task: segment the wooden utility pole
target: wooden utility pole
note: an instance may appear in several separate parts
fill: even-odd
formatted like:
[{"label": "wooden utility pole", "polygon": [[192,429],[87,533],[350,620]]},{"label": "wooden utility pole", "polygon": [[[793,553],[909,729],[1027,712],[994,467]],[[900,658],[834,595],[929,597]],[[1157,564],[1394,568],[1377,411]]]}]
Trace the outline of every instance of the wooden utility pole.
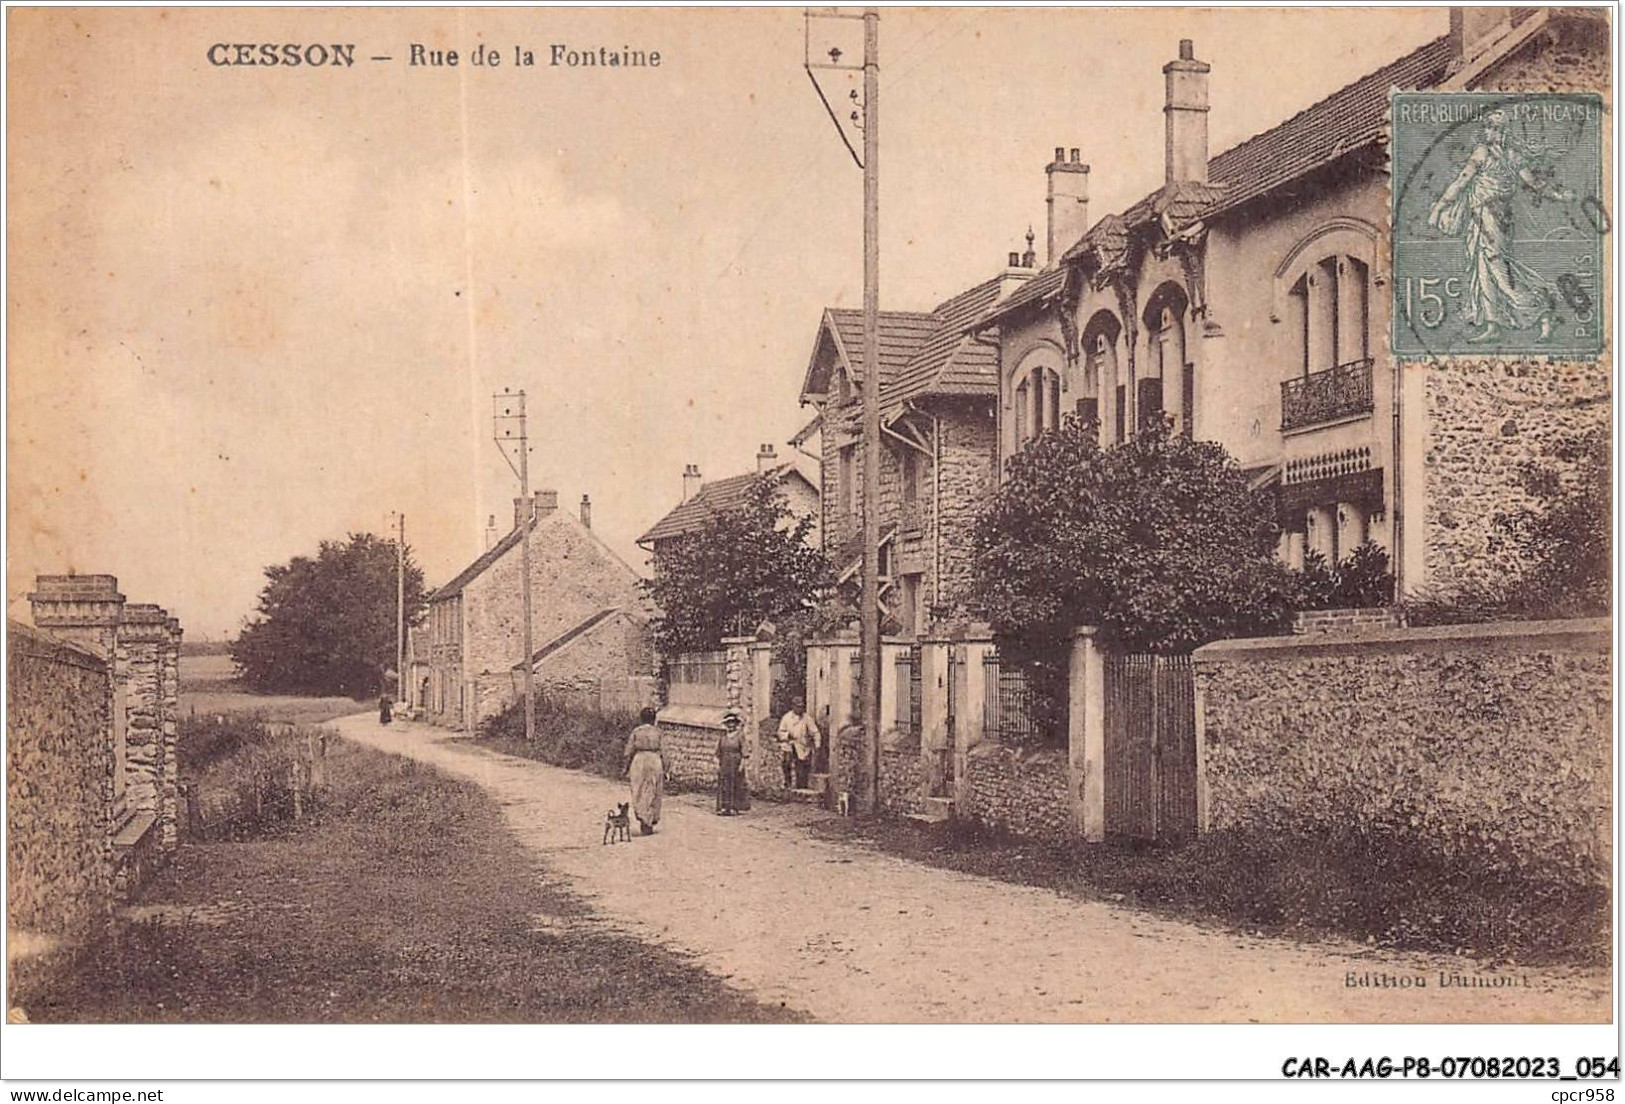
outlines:
[{"label": "wooden utility pole", "polygon": [[[860,15],[832,9],[805,10],[806,39],[804,65],[825,108],[852,157],[863,171],[863,377],[861,383],[862,411],[862,569],[860,607],[860,718],[864,732],[860,784],[855,795],[858,812],[875,812],[878,808],[881,653],[879,593],[879,473],[881,449],[880,411],[881,373],[879,353],[879,212],[878,169],[879,137],[878,74],[879,9],[870,7]],[[841,60],[845,52],[838,46],[815,52],[812,37],[814,20],[863,20],[863,55],[861,67]],[[838,112],[818,77],[819,72],[850,72],[862,68],[861,107],[850,111],[844,118],[862,130],[862,155],[855,149],[842,114]],[[854,87],[848,97],[857,102],[860,93]]]},{"label": "wooden utility pole", "polygon": [[[525,391],[510,394],[506,388],[503,393],[493,396],[494,438],[501,452],[520,481],[521,503],[516,525],[520,529],[523,656],[521,661],[523,702],[526,741],[533,743],[535,736],[532,657],[534,653],[532,622],[532,589],[530,537],[535,517],[535,505],[530,496],[528,472],[528,444]],[[518,459],[517,465],[507,449],[510,444],[517,445]]]},{"label": "wooden utility pole", "polygon": [[406,698],[404,657],[406,644],[404,614],[404,513],[397,515],[398,526],[397,543],[397,673],[396,700],[401,703]]},{"label": "wooden utility pole", "polygon": [[878,61],[879,10],[871,7],[864,10],[863,111],[864,251],[863,323],[864,327],[863,426],[864,467],[863,486],[863,563],[860,634],[861,674],[860,686],[866,769],[860,804],[866,814],[878,811],[881,650],[879,598],[879,502],[881,366],[879,352],[879,228],[878,161],[879,144]]}]

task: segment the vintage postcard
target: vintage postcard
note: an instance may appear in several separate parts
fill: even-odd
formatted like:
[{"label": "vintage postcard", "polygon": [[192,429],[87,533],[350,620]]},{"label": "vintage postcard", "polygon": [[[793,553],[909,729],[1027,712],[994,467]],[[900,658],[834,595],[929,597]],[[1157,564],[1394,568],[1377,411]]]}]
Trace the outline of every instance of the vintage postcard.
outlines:
[{"label": "vintage postcard", "polygon": [[[7,10],[7,1054],[32,1076],[114,1069],[111,1051],[66,1046],[45,1024],[491,1024],[459,1047],[336,1055],[317,1068],[379,1077],[536,1075],[500,1024],[1384,1024],[1367,1048],[1188,1051],[1088,1046],[1086,1064],[980,1073],[1298,1077],[1420,1077],[1616,1078],[1612,691],[1613,9],[1605,7],[1090,8],[11,8]],[[961,1076],[1001,1048],[896,1046],[886,1067],[781,1060],[751,1043],[739,1074]],[[1466,1024],[1571,1024],[1571,1046],[1465,1050]],[[571,1046],[550,1072],[598,1075]],[[158,1069],[138,1048],[118,1071]]]}]

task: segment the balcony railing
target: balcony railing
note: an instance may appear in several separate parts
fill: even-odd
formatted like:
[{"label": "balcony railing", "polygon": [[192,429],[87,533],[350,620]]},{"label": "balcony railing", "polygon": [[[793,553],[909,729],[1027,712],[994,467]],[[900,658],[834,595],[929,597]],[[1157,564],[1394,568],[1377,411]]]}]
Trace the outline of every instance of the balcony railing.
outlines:
[{"label": "balcony railing", "polygon": [[1284,381],[1282,385],[1282,430],[1287,431],[1368,413],[1373,409],[1372,359],[1365,358],[1301,377]]}]

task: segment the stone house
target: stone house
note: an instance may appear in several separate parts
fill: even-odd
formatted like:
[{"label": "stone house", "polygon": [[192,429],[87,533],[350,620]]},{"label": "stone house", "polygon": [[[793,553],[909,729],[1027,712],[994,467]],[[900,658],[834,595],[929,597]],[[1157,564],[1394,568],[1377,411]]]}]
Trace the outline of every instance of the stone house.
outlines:
[{"label": "stone house", "polygon": [[558,510],[555,491],[538,491],[531,500],[515,499],[514,527],[460,573],[428,596],[425,620],[408,638],[409,705],[431,722],[464,729],[479,725],[521,696],[523,672],[523,597],[520,589],[526,512],[531,511],[530,535],[533,668],[538,691],[576,699],[631,680],[653,678],[653,660],[639,574],[591,530],[591,503],[584,495],[579,515]]},{"label": "stone house", "polygon": [[1260,486],[1275,486],[1284,533],[1280,554],[1296,567],[1311,548],[1335,562],[1367,539],[1387,549],[1402,595],[1503,569],[1489,543],[1493,514],[1521,498],[1518,469],[1556,435],[1608,423],[1612,397],[1607,363],[1435,361],[1397,365],[1387,347],[1396,294],[1389,269],[1390,180],[1385,152],[1390,89],[1608,89],[1608,22],[1600,11],[1498,8],[1454,10],[1450,31],[1246,141],[1210,158],[1207,137],[1209,69],[1186,40],[1167,64],[1162,185],[1126,210],[1088,222],[1088,164],[1058,148],[1051,166],[1047,266],[983,316],[973,331],[997,336],[997,437],[999,464],[1070,411],[1097,418],[1103,445],[1122,442],[1153,412],[1171,417],[1181,433],[1223,444]]},{"label": "stone house", "polygon": [[696,464],[687,465],[684,471],[682,497],[679,503],[638,538],[638,544],[655,555],[659,554],[661,546],[700,529],[709,517],[741,505],[755,480],[764,477],[773,481],[779,494],[792,515],[798,518],[812,518],[815,524],[809,539],[818,540],[821,526],[820,497],[815,475],[810,476],[796,455],[782,460],[772,445],[763,443],[758,450],[756,471],[717,480],[704,481]]},{"label": "stone house", "polygon": [[181,627],[159,606],[128,603],[111,575],[39,575],[30,598],[35,626],[8,621],[7,706],[8,927],[10,962],[25,975],[44,969],[104,930],[114,908],[178,846],[180,800],[176,751]]},{"label": "stone house", "polygon": [[[969,544],[977,509],[995,485],[997,456],[998,346],[990,339],[966,331],[1033,274],[1031,249],[1026,256],[1011,253],[1007,270],[924,311],[882,311],[880,315],[880,391],[882,435],[880,482],[880,588],[887,618],[901,635],[916,636],[936,621],[964,612],[970,579]],[[819,437],[822,461],[823,546],[845,588],[859,586],[863,500],[862,385],[864,376],[862,311],[829,307],[822,314],[800,398],[818,409],[818,417],[797,438]]]}]

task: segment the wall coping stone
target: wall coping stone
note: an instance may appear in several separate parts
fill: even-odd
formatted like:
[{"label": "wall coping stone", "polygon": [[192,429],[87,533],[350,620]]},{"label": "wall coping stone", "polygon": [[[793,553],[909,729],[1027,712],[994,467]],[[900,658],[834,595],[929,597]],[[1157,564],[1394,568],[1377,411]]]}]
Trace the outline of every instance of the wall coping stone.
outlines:
[{"label": "wall coping stone", "polygon": [[1412,628],[1378,629],[1350,635],[1319,634],[1237,639],[1214,642],[1197,649],[1192,657],[1198,662],[1266,661],[1280,658],[1325,655],[1353,655],[1421,651],[1444,652],[1463,650],[1526,653],[1555,647],[1567,650],[1610,652],[1613,630],[1611,618],[1587,618],[1570,620],[1494,622]]},{"label": "wall coping stone", "polygon": [[89,645],[60,638],[50,633],[16,621],[7,621],[8,646],[21,655],[48,660],[99,672],[107,671],[107,657]]},{"label": "wall coping stone", "polygon": [[657,725],[661,723],[720,730],[724,729],[723,716],[728,707],[684,704],[666,706],[658,711],[656,721]]},{"label": "wall coping stone", "polygon": [[151,812],[141,811],[131,816],[116,830],[112,840],[114,848],[125,849],[135,847],[156,823],[156,816]]}]

